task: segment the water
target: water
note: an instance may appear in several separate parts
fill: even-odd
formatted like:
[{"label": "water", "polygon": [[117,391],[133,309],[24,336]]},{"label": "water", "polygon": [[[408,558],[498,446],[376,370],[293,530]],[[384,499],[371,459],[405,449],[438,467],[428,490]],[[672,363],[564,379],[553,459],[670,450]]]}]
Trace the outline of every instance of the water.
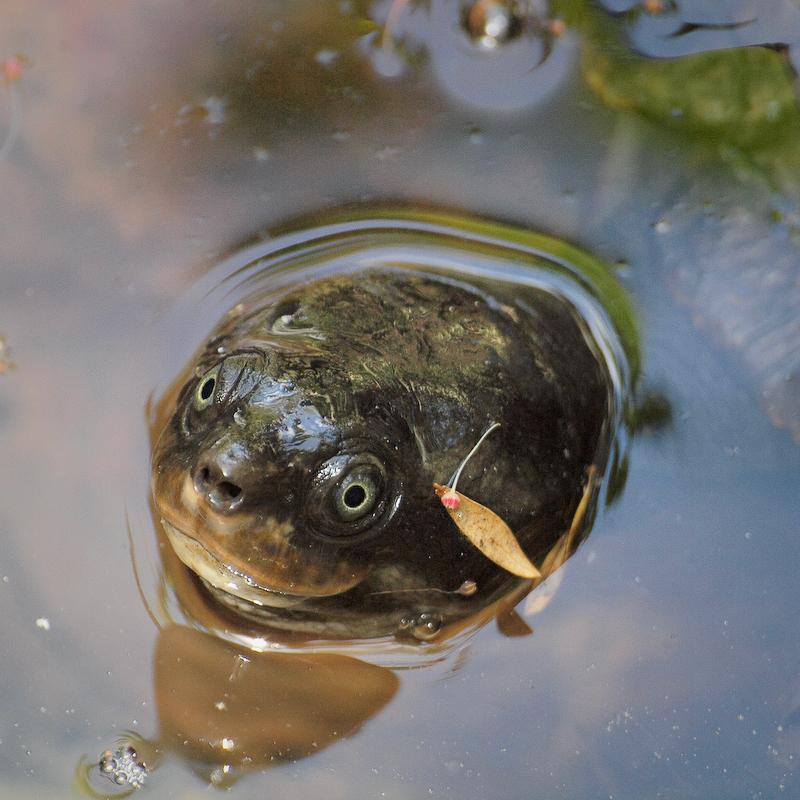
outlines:
[{"label": "water", "polygon": [[[622,43],[598,52],[660,55],[768,42],[783,51],[737,50],[795,60],[796,3],[679,4],[653,21],[641,13],[617,17],[570,2],[548,10],[568,25],[542,65],[530,72],[518,39],[491,52],[459,39],[456,3],[433,2],[431,13],[407,3],[394,28],[410,58],[393,61],[397,78],[376,66],[366,19],[385,20],[390,4],[242,3],[234,10],[185,2],[70,7],[10,0],[1,11],[0,59],[24,55],[21,77],[0,92],[0,136],[20,126],[1,162],[0,361],[0,414],[4,462],[0,492],[2,643],[0,647],[0,797],[68,796],[82,754],[96,762],[126,729],[152,740],[161,732],[154,681],[159,638],[133,581],[126,518],[130,523],[146,594],[153,588],[159,560],[148,510],[148,396],[177,372],[214,322],[198,303],[210,269],[246,239],[276,236],[288,220],[345,204],[405,203],[463,210],[562,237],[614,265],[635,299],[643,334],[643,383],[665,394],[674,409],[671,428],[633,439],[625,493],[603,514],[543,608],[525,618],[534,635],[507,638],[487,624],[458,656],[396,673],[397,687],[375,681],[375,712],[310,756],[255,770],[234,783],[233,796],[327,797],[766,798],[798,794],[800,656],[796,625],[800,456],[797,444],[797,177],[795,80],[789,72],[757,71],[776,87],[767,102],[735,107],[692,102],[694,85],[684,78],[682,103],[622,102],[632,87],[587,48],[600,37],[619,32]],[[212,775],[194,773],[175,746],[148,777],[144,792],[161,797],[200,797]],[[748,54],[715,74],[715,94],[741,97]],[[759,27],[696,29],[670,37],[682,24],[755,18]],[[657,79],[688,61],[645,61]]]}]

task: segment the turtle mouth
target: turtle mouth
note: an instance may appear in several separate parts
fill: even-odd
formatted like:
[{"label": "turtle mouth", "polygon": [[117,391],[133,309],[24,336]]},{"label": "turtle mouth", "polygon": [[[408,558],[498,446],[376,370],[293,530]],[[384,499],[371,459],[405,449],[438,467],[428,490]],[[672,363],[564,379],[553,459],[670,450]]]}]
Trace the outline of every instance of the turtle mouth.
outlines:
[{"label": "turtle mouth", "polygon": [[161,523],[177,557],[208,586],[213,587],[215,596],[219,593],[260,607],[286,608],[295,606],[319,595],[309,594],[294,594],[264,586],[220,560],[196,539],[162,518]]}]

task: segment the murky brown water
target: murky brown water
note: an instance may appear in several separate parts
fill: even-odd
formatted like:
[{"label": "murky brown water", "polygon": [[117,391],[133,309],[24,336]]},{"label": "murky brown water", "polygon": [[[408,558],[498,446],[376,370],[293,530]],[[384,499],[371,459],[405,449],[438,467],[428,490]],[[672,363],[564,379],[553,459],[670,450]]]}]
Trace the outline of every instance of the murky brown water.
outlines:
[{"label": "murky brown water", "polygon": [[[633,439],[626,490],[564,569],[561,585],[544,608],[519,606],[534,635],[507,637],[489,624],[451,651],[419,659],[419,669],[383,670],[343,654],[325,653],[305,688],[277,662],[266,662],[235,699],[242,742],[266,714],[275,728],[306,724],[313,733],[278,743],[290,760],[258,762],[234,784],[233,796],[420,798],[770,798],[800,793],[800,639],[797,626],[800,511],[797,378],[800,347],[799,161],[792,147],[798,7],[792,2],[733,4],[720,10],[695,1],[653,15],[615,16],[574,3],[554,4],[540,19],[566,18],[564,35],[531,31],[493,51],[468,42],[461,30],[459,3],[311,3],[87,2],[64,4],[7,0],[0,14],[0,153],[0,337],[0,440],[2,447],[0,583],[0,797],[70,796],[81,756],[94,760],[127,729],[164,746],[143,797],[206,797],[210,769],[195,768],[164,708],[209,700],[238,662],[228,643],[179,626],[158,632],[138,592],[131,565],[128,522],[146,599],[158,598],[160,558],[149,510],[148,401],[174,377],[215,322],[201,299],[224,276],[210,269],[241,243],[267,237],[289,220],[345,204],[420,203],[502,219],[574,242],[619,269],[641,316],[645,354],[643,383],[664,393],[674,408],[670,429]],[[660,113],[587,49],[605,26],[618,26],[640,52],[656,56],[781,41],[787,90],[730,118],[722,102],[679,103]],[[329,718],[313,729],[315,712],[338,704],[346,718],[335,735]],[[280,707],[259,696],[264,685],[279,686]],[[163,653],[186,653],[186,678]],[[353,684],[363,687],[360,704],[342,701]],[[651,61],[656,79],[676,62]],[[390,31],[370,29],[392,13]],[[633,3],[606,3],[621,12]]]}]

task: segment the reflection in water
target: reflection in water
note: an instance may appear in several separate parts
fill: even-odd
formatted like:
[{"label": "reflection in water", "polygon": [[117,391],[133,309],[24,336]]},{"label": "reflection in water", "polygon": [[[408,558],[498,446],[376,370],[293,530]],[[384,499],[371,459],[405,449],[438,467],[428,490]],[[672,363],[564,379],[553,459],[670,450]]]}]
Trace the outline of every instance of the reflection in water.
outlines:
[{"label": "reflection in water", "polygon": [[155,697],[159,716],[159,749],[175,753],[208,777],[218,776],[214,783],[230,783],[239,773],[317,753],[340,738],[353,735],[365,722],[387,704],[396,692],[400,682],[393,671],[342,655],[326,653],[283,654],[251,652],[210,634],[173,624],[161,630],[154,658]]},{"label": "reflection in water", "polygon": [[658,13],[645,13],[638,0],[602,0],[602,6],[615,13],[627,13],[631,16],[628,32],[632,46],[644,55],[657,58],[671,58],[722,49],[762,45],[772,46],[781,44],[795,48],[800,41],[800,9],[793,0],[732,0],[710,3],[699,0],[681,0],[664,4]]},{"label": "reflection in water", "polygon": [[392,670],[341,654],[327,653],[255,653],[209,633],[170,623],[160,630],[155,650],[153,676],[159,727],[156,737],[148,740],[129,732],[115,749],[104,752],[97,766],[80,768],[78,782],[83,793],[99,797],[104,777],[128,790],[142,787],[169,753],[178,757],[211,784],[222,788],[231,786],[244,774],[318,753],[340,739],[352,736],[390,701],[399,687],[399,679]]},{"label": "reflection in water", "polygon": [[470,106],[492,112],[517,112],[542,103],[563,84],[575,67],[578,53],[578,41],[558,19],[550,18],[547,2],[479,2],[464,4],[455,0],[436,0],[426,5],[400,0],[375,3],[372,16],[383,21],[383,28],[366,43],[376,70],[387,77],[397,76],[408,65],[420,61],[423,52],[441,88],[455,99]]},{"label": "reflection in water", "polygon": [[796,48],[800,30],[800,10],[794,2],[778,0],[768,14],[760,3],[736,2],[714,4],[687,2],[674,5],[656,15],[632,9],[615,24],[599,12],[583,14],[576,22],[590,34],[585,42],[582,64],[588,83],[608,105],[637,112],[662,124],[704,139],[707,145],[725,145],[720,154],[730,159],[734,153],[748,161],[758,149],[762,159],[776,149],[780,152],[782,141],[791,141],[794,152],[799,120],[792,70],[784,50]]},{"label": "reflection in water", "polygon": [[[732,165],[738,184],[721,190],[700,177],[683,189],[683,198],[655,223],[656,245],[673,276],[671,289],[691,309],[694,322],[732,350],[759,384],[759,401],[771,420],[800,441],[800,289],[797,282],[797,222],[800,211],[800,112],[797,101],[797,64],[791,64],[800,42],[800,7],[790,0],[756,3],[743,0],[712,4],[690,0],[665,5],[660,14],[651,14],[633,2],[604,2],[605,8],[621,15],[616,27],[604,16],[585,15],[580,21],[592,34],[585,43],[583,65],[589,84],[608,105],[640,114],[698,140],[699,146]],[[614,47],[627,38],[645,58],[628,53],[614,55]]]}]

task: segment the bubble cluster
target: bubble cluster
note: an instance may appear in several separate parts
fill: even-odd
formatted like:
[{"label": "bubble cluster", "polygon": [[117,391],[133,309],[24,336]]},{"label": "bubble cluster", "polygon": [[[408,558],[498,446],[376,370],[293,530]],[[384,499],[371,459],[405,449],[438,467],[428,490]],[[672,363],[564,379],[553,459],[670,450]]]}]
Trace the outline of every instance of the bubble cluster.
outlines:
[{"label": "bubble cluster", "polygon": [[437,637],[441,630],[443,625],[443,620],[441,615],[427,612],[423,612],[416,615],[401,619],[398,633],[408,635],[420,641],[430,641]]},{"label": "bubble cluster", "polygon": [[107,750],[102,754],[98,765],[100,772],[116,784],[122,786],[127,785],[134,789],[142,788],[148,775],[147,766],[140,760],[136,751],[130,744],[118,747],[115,751]]}]

